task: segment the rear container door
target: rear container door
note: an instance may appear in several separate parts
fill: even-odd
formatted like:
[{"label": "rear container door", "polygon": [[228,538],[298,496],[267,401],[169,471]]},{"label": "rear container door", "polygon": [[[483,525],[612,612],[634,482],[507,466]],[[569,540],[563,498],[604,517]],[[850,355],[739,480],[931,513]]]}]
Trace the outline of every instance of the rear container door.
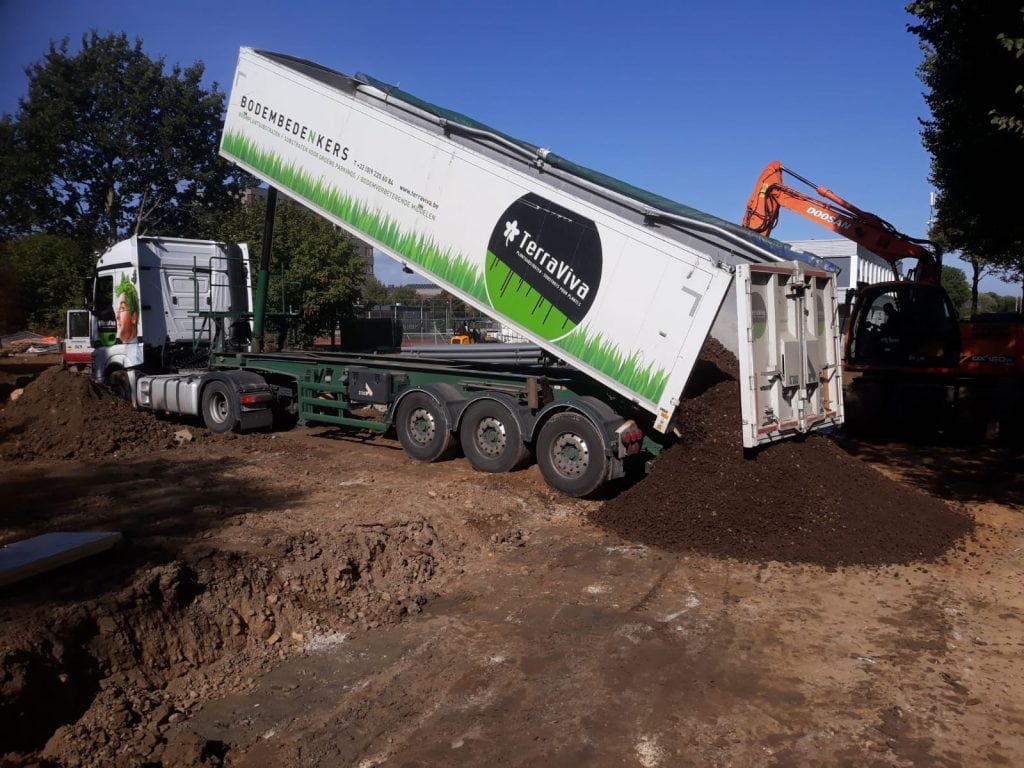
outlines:
[{"label": "rear container door", "polygon": [[838,427],[843,421],[843,401],[838,310],[834,276],[796,262],[774,265],[744,265],[737,268],[737,313],[740,338],[738,359],[740,372],[744,447],[751,448],[796,435]]}]

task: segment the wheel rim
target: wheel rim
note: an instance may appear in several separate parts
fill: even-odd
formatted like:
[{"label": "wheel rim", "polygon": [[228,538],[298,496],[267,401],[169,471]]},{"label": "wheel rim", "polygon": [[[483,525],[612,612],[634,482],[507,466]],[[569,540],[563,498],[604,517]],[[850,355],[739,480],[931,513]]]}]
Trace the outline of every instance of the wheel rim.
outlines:
[{"label": "wheel rim", "polygon": [[486,417],[477,424],[475,434],[477,446],[481,453],[491,458],[499,456],[505,451],[507,444],[507,434],[504,424],[496,418]]},{"label": "wheel rim", "polygon": [[211,399],[209,405],[209,412],[212,418],[218,423],[222,423],[228,418],[229,412],[229,405],[226,397],[220,393],[215,393]]},{"label": "wheel rim", "polygon": [[407,432],[410,438],[417,444],[421,446],[426,446],[430,444],[434,438],[437,430],[436,420],[431,412],[424,408],[417,408],[410,414]]},{"label": "wheel rim", "polygon": [[569,478],[574,478],[582,476],[590,465],[590,453],[586,442],[580,435],[572,433],[562,433],[553,441],[551,449],[552,466],[562,475]]}]

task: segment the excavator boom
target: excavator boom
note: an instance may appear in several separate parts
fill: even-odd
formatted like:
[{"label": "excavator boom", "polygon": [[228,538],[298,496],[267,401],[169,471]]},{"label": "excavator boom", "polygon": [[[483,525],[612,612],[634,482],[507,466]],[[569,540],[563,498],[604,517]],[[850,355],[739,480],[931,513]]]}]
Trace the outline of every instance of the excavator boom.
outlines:
[{"label": "excavator boom", "polygon": [[[772,161],[762,172],[748,201],[742,223],[744,227],[764,235],[770,235],[777,224],[780,211],[785,208],[859,244],[896,267],[896,263],[904,259],[915,259],[917,263],[917,281],[939,285],[941,276],[941,249],[930,241],[911,237],[900,232],[887,221],[850,203],[823,186],[817,185],[783,166],[777,161]],[[783,173],[788,174],[811,188],[819,198],[784,183]]]}]

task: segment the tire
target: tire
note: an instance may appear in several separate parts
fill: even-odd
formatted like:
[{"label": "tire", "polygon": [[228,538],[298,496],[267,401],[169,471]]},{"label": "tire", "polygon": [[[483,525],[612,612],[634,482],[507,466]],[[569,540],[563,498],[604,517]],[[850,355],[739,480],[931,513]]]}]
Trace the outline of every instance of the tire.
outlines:
[{"label": "tire", "polygon": [[521,430],[514,416],[506,406],[494,400],[486,399],[472,404],[463,415],[460,430],[460,442],[466,458],[475,469],[485,472],[500,473],[512,471],[525,465],[530,455],[527,447],[524,443]]},{"label": "tire", "polygon": [[286,431],[295,427],[299,421],[299,414],[296,406],[294,412],[287,407],[276,402],[272,408],[273,414],[272,430],[277,431]]},{"label": "tire", "polygon": [[111,372],[107,377],[108,387],[115,396],[129,403],[133,403],[131,381],[127,371],[119,369]]},{"label": "tire", "polygon": [[446,410],[425,392],[412,392],[401,401],[396,415],[395,426],[399,441],[406,453],[413,458],[426,462],[433,462],[452,457],[456,443],[451,431]]},{"label": "tire", "polygon": [[592,494],[604,484],[608,475],[609,461],[601,434],[592,422],[581,414],[573,412],[562,412],[553,416],[543,426],[538,436],[536,448],[536,459],[541,472],[548,485],[569,496],[582,497]]},{"label": "tire", "polygon": [[239,420],[238,401],[232,388],[220,381],[212,381],[203,390],[201,411],[205,425],[212,433],[226,433],[232,430],[237,426]]}]

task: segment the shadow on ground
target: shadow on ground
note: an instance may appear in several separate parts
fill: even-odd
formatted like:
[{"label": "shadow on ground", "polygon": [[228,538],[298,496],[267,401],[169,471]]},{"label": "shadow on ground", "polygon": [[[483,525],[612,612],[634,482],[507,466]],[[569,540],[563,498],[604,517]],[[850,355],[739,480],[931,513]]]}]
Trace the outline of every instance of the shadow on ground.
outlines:
[{"label": "shadow on ground", "polygon": [[884,440],[847,438],[837,443],[847,452],[867,462],[898,474],[900,478],[930,494],[947,500],[965,503],[994,503],[1024,506],[1024,450],[987,444],[931,444]]},{"label": "shadow on ground", "polygon": [[127,462],[108,461],[40,466],[39,462],[10,470],[0,481],[0,497],[5,501],[0,516],[0,542],[9,543],[45,533],[61,531],[119,531],[125,539],[113,550],[75,564],[0,589],[0,600],[6,603],[30,604],[37,599],[64,601],[82,600],[125,585],[139,569],[172,561],[182,548],[241,515],[278,509],[299,503],[306,494],[296,486],[285,490],[233,473],[245,463],[237,459],[183,458],[170,453]]}]

